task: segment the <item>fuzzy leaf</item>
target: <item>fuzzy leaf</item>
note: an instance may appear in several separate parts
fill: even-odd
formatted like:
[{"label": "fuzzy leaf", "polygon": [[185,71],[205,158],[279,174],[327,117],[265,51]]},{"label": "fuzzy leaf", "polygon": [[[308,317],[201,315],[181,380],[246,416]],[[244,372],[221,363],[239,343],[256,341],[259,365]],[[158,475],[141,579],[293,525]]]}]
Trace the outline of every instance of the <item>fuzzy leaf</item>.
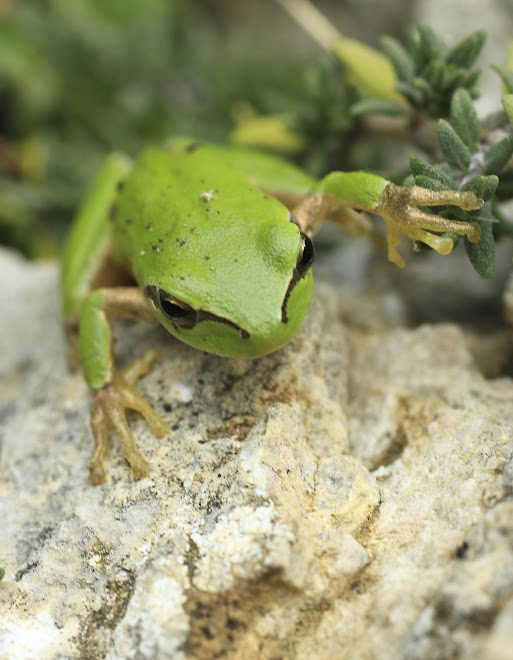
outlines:
[{"label": "fuzzy leaf", "polygon": [[441,150],[448,163],[453,167],[460,170],[467,170],[470,164],[471,156],[469,149],[448,122],[441,118],[437,125],[438,137]]},{"label": "fuzzy leaf", "polygon": [[424,78],[419,77],[415,77],[413,81],[413,86],[422,93],[426,100],[433,100],[435,96],[433,88],[429,82]]},{"label": "fuzzy leaf", "polygon": [[509,94],[513,93],[513,71],[505,68],[494,65],[492,65],[491,69],[493,69],[498,73],[502,80],[504,88],[505,93]]},{"label": "fuzzy leaf", "polygon": [[410,158],[410,168],[413,175],[415,175],[417,184],[426,187],[431,188],[431,185],[425,185],[417,181],[417,177],[425,177],[435,181],[443,186],[443,187],[436,189],[444,189],[448,190],[456,188],[455,181],[449,176],[418,156],[412,155]]},{"label": "fuzzy leaf", "polygon": [[453,95],[451,101],[450,116],[452,124],[459,136],[472,153],[477,149],[477,145],[480,135],[480,123],[470,95],[466,89],[460,88]]},{"label": "fuzzy leaf", "polygon": [[466,75],[466,71],[459,69],[453,67],[453,65],[449,65],[444,68],[444,78],[443,82],[440,86],[441,90],[445,92],[449,92],[458,88],[462,87],[463,81]]},{"label": "fuzzy leaf", "polygon": [[415,71],[414,63],[410,55],[404,47],[394,38],[385,36],[379,41],[382,49],[390,60],[395,70],[399,80],[410,82],[413,78]]},{"label": "fuzzy leaf", "polygon": [[474,88],[478,80],[480,74],[480,70],[473,70],[471,71],[467,71],[462,80],[461,86],[467,89],[472,99],[478,98],[480,94],[478,90]]},{"label": "fuzzy leaf", "polygon": [[419,37],[419,30],[415,31],[409,31],[406,36],[405,41],[406,47],[414,62],[415,70],[419,71],[424,64],[425,60],[422,50]]},{"label": "fuzzy leaf", "polygon": [[432,56],[432,52],[438,44],[438,40],[435,33],[432,28],[424,24],[418,25],[418,30],[420,38],[420,47],[421,53],[424,59],[431,59]]},{"label": "fuzzy leaf", "polygon": [[396,85],[396,89],[401,95],[405,97],[408,102],[414,107],[418,107],[421,102],[421,95],[415,90],[414,90],[410,84],[401,81]]},{"label": "fuzzy leaf", "polygon": [[438,179],[433,178],[423,174],[415,176],[415,184],[420,187],[425,188],[436,191],[441,191],[450,189],[442,182]]},{"label": "fuzzy leaf", "polygon": [[485,279],[493,279],[495,272],[495,243],[493,235],[492,222],[480,222],[481,230],[481,239],[476,243],[472,243],[465,237],[465,247],[468,257],[477,273]]},{"label": "fuzzy leaf", "polygon": [[436,88],[440,87],[444,78],[444,64],[438,59],[432,59],[427,65],[422,72],[422,77],[429,82],[431,86]]},{"label": "fuzzy leaf", "polygon": [[509,136],[504,138],[492,146],[485,154],[485,172],[488,174],[498,174],[502,171],[513,154],[513,136]]},{"label": "fuzzy leaf", "polygon": [[495,194],[495,199],[498,201],[502,201],[511,200],[513,197],[513,170],[505,169],[501,174],[498,187]]},{"label": "fuzzy leaf", "polygon": [[463,191],[469,191],[473,192],[481,199],[486,202],[493,196],[497,188],[500,179],[494,175],[489,175],[487,176],[477,176],[473,177],[464,184],[461,189]]},{"label": "fuzzy leaf", "polygon": [[511,123],[513,123],[513,93],[504,95],[502,99],[502,104],[508,118]]},{"label": "fuzzy leaf", "polygon": [[470,68],[479,54],[486,39],[486,34],[484,30],[479,30],[464,39],[450,50],[446,58],[446,62],[462,68]]},{"label": "fuzzy leaf", "polygon": [[392,116],[404,114],[406,109],[404,105],[392,101],[388,101],[384,99],[378,99],[372,98],[370,99],[365,99],[356,103],[351,107],[350,111],[351,117],[358,117],[371,114],[382,114]]}]

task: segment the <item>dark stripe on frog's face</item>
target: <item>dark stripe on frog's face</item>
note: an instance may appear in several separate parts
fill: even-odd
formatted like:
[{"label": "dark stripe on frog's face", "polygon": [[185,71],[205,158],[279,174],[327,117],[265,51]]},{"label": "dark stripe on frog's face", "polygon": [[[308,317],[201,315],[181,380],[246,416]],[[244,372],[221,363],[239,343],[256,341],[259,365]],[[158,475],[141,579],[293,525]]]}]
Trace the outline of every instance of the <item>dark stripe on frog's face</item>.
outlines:
[{"label": "dark stripe on frog's face", "polygon": [[175,298],[163,290],[154,285],[147,285],[145,288],[145,294],[164,315],[176,326],[183,328],[192,328],[199,323],[206,321],[212,321],[224,323],[237,330],[243,339],[247,339],[251,336],[247,331],[228,319],[222,317],[201,309],[195,309],[186,303]]},{"label": "dark stripe on frog's face", "polygon": [[[301,247],[293,273],[293,274],[283,300],[281,311],[282,322],[286,323],[288,321],[287,304],[289,298],[296,284],[305,276],[312,264],[314,259],[314,252],[313,245],[309,237],[301,231]],[[291,217],[291,222],[297,223]]]},{"label": "dark stripe on frog's face", "polygon": [[[172,323],[175,328],[192,329],[199,323],[206,321],[212,321],[226,324],[239,332],[242,339],[250,339],[250,332],[238,324],[227,318],[199,308],[195,308],[156,285],[152,284],[145,287],[145,294],[168,320]],[[281,306],[281,322],[285,324],[288,322],[288,316],[287,305],[291,294],[295,286],[307,273],[311,266],[314,256],[313,246],[309,238],[301,232],[301,245],[294,269]]]}]

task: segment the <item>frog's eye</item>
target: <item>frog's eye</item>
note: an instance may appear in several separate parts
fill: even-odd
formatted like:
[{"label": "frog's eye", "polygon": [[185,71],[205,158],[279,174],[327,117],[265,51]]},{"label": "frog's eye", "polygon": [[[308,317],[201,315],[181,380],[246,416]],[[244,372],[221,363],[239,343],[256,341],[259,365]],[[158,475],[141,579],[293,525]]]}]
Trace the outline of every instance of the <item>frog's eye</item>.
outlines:
[{"label": "frog's eye", "polygon": [[296,264],[296,269],[300,277],[304,277],[304,276],[312,264],[314,259],[314,250],[313,245],[309,237],[301,231],[301,245]]},{"label": "frog's eye", "polygon": [[191,307],[184,302],[170,296],[162,290],[159,292],[158,303],[159,307],[166,317],[170,319],[177,326],[185,328],[191,328],[195,326],[197,322],[197,312]]}]

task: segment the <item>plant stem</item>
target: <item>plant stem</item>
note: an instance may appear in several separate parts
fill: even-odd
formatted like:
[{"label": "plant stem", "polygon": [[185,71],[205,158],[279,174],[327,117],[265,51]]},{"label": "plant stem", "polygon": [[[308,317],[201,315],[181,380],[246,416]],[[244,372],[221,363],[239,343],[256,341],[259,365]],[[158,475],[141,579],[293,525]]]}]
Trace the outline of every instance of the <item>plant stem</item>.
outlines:
[{"label": "plant stem", "polygon": [[342,35],[326,17],[308,0],[276,0],[297,24],[307,33],[326,51],[331,51],[334,44],[342,39]]}]

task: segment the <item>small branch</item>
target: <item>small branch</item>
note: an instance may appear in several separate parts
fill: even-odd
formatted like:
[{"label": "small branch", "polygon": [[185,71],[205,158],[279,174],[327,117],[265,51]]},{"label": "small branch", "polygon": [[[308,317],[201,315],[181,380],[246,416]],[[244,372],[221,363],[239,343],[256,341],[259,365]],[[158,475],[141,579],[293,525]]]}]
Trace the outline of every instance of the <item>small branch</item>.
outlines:
[{"label": "small branch", "polygon": [[342,39],[342,35],[326,17],[308,0],[276,0],[295,22],[318,43],[320,47],[329,52],[332,50],[334,44]]}]

